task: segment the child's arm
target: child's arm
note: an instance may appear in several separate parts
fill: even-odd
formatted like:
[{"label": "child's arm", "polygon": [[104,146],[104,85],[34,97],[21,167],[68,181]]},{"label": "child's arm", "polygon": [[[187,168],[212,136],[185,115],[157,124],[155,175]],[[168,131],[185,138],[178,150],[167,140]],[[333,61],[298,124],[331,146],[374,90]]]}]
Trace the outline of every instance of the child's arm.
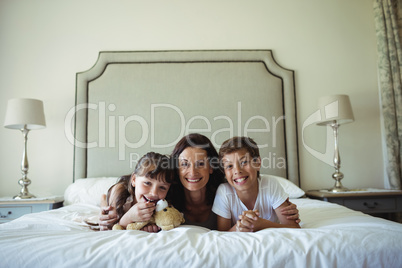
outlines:
[{"label": "child's arm", "polygon": [[138,202],[127,211],[122,217],[119,222],[119,223],[122,227],[126,228],[127,225],[134,222],[141,222],[150,220],[150,219],[154,212],[155,208],[155,203],[151,202],[144,203],[142,202]]},{"label": "child's arm", "polygon": [[292,220],[287,219],[287,217],[281,214],[281,210],[285,207],[289,205],[289,201],[287,199],[285,202],[281,204],[278,208],[275,209],[275,213],[279,219],[280,223],[276,223],[262,218],[258,217],[258,219],[254,221],[254,227],[253,231],[257,231],[268,228],[300,228],[299,224]]},{"label": "child's arm", "polygon": [[231,219],[228,219],[221,216],[217,215],[217,227],[218,231],[232,231],[231,227]]},{"label": "child's arm", "polygon": [[217,218],[217,223],[218,229],[219,231],[223,231],[236,232],[234,231],[243,232],[252,232],[254,227],[253,225],[255,220],[257,220],[259,215],[258,211],[244,211],[242,215],[239,216],[239,219],[236,224],[232,226],[231,221],[231,219],[229,219],[222,217],[218,215]]}]

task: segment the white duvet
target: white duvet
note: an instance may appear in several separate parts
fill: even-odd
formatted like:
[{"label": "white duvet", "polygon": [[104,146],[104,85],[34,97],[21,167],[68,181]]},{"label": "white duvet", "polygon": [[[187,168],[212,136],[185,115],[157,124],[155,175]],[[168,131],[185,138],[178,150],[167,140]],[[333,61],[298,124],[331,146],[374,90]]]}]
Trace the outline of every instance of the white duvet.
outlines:
[{"label": "white duvet", "polygon": [[109,231],[101,232],[91,230],[83,220],[97,218],[100,209],[94,205],[82,204],[74,204],[55,210],[27,215],[8,223],[0,224],[0,267],[160,267],[341,267],[402,267],[402,224],[372,217],[335,204],[307,199],[292,199],[300,211],[302,229],[268,229],[255,233],[232,233],[213,231],[204,228],[186,225],[171,230],[152,234],[141,231]]}]

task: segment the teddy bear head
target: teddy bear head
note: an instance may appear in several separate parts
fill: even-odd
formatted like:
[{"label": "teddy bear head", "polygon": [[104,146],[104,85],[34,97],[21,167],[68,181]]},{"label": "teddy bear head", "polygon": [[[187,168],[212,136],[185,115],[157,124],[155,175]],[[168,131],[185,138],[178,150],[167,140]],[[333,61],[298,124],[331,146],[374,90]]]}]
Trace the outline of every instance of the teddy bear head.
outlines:
[{"label": "teddy bear head", "polygon": [[170,205],[160,210],[155,212],[154,217],[155,224],[161,228],[163,230],[169,230],[174,228],[185,222],[185,221],[183,216],[184,215],[172,206]]},{"label": "teddy bear head", "polygon": [[[149,221],[143,222],[135,222],[127,225],[127,230],[139,230],[145,226],[150,223],[154,223],[163,230],[169,230],[174,228],[185,222],[183,214],[176,209],[172,206],[167,204],[169,203],[165,200],[159,200],[156,205],[155,212]],[[113,230],[123,230],[125,229],[118,224],[113,225]]]}]

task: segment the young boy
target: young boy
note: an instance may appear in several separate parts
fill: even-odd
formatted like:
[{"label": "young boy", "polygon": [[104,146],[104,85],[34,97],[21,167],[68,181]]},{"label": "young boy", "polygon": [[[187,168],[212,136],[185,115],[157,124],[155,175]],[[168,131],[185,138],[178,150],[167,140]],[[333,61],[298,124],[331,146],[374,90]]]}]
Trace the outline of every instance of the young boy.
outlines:
[{"label": "young boy", "polygon": [[281,209],[289,205],[288,196],[280,185],[276,180],[267,178],[262,179],[259,175],[259,171],[261,167],[261,160],[257,145],[251,138],[243,137],[234,137],[224,142],[220,148],[219,155],[228,183],[221,184],[218,189],[215,198],[212,210],[218,215],[218,231],[225,231],[254,232],[267,228],[300,228],[299,224],[294,220],[288,220],[285,216],[280,213]]}]

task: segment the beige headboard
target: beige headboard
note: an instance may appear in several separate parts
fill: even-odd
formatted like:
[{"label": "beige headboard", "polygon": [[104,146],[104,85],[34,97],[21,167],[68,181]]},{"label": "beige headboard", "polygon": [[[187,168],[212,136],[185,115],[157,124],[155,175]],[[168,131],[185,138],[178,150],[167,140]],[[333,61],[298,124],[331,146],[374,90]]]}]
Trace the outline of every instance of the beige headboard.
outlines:
[{"label": "beige headboard", "polygon": [[299,185],[298,147],[297,140],[294,75],[293,71],[282,68],[276,63],[270,50],[219,50],[217,51],[134,51],[100,52],[98,60],[92,68],[84,72],[77,73],[76,80],[74,179],[90,177],[118,176],[132,172],[138,158],[149,151],[170,154],[176,142],[184,135],[195,132],[203,134],[211,139],[218,149],[222,142],[232,136],[250,136],[261,146],[260,150],[263,166],[261,172],[282,176]]}]

